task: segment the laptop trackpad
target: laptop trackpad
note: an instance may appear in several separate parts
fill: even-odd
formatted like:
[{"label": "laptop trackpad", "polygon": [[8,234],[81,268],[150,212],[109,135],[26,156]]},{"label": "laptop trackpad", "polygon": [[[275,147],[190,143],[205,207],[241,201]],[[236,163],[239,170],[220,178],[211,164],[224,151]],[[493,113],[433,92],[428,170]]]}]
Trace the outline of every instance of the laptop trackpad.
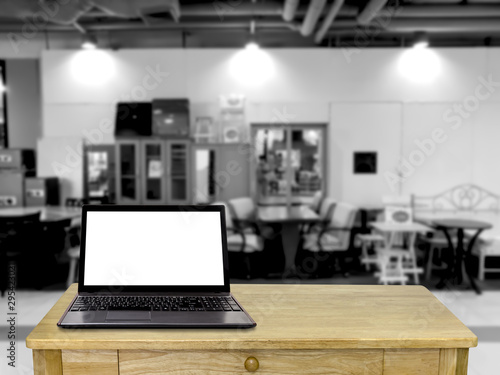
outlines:
[{"label": "laptop trackpad", "polygon": [[151,320],[151,312],[149,311],[116,311],[112,310],[107,312],[106,319],[107,321],[111,320],[128,321],[147,320]]}]

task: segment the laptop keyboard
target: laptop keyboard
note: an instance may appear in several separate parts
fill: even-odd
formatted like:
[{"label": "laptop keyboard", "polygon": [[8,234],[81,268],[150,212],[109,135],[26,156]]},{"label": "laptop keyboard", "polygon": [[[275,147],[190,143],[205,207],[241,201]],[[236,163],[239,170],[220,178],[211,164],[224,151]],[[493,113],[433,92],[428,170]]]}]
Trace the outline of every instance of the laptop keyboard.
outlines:
[{"label": "laptop keyboard", "polygon": [[242,311],[232,297],[228,296],[218,296],[214,297],[208,296],[191,296],[187,297],[181,296],[86,296],[79,296],[69,311],[100,311],[107,310],[162,311]]}]

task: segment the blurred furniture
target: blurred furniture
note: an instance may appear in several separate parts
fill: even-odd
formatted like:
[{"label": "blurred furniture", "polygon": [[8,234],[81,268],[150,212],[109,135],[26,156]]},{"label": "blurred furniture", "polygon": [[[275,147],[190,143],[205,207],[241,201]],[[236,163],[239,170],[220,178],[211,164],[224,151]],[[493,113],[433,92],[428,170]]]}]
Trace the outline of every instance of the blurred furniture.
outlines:
[{"label": "blurred furniture", "polygon": [[[465,270],[472,288],[480,295],[481,291],[475,282],[474,278],[471,271],[471,265],[470,258],[472,254],[472,249],[476,240],[482,231],[486,229],[490,229],[492,225],[488,223],[474,220],[454,219],[443,219],[439,220],[434,220],[432,223],[436,228],[443,231],[448,241],[449,248],[453,250],[453,255],[454,259],[451,259],[448,264],[448,272],[441,279],[437,287],[442,289],[448,282],[461,284],[463,280],[462,268],[465,266]],[[464,249],[464,230],[470,230],[474,231],[473,235],[468,241],[468,246]],[[457,230],[457,242],[455,247],[448,230]]]},{"label": "blurred furniture", "polygon": [[59,179],[56,177],[27,177],[25,180],[25,204],[27,207],[34,206],[43,206],[47,205],[52,206],[58,206],[60,203],[60,198]]},{"label": "blurred furniture", "polygon": [[[492,228],[484,230],[480,235],[476,242],[476,246],[472,247],[472,253],[478,257],[479,265],[478,279],[483,280],[486,272],[500,272],[500,268],[487,267],[487,261],[495,258],[500,259],[500,195],[494,193],[475,184],[462,184],[451,188],[435,195],[423,196],[413,195],[413,205],[416,219],[425,223],[430,223],[434,220],[455,218],[460,219],[485,221],[492,224]],[[450,237],[456,241],[456,237],[450,234]],[[466,231],[466,237],[471,237]]]},{"label": "blurred furniture", "polygon": [[[376,252],[376,247],[384,245],[384,238],[382,235],[374,233],[368,233],[364,234],[357,234],[354,239],[359,243],[361,247],[361,251],[360,262],[365,265],[366,271],[369,271],[371,265],[375,265],[378,264],[378,256]],[[368,250],[371,249],[374,253],[370,255]]]},{"label": "blurred furniture", "polygon": [[191,141],[182,139],[176,140],[150,139],[117,139],[116,144],[116,201],[120,204],[191,204],[191,184],[192,180],[191,171]]},{"label": "blurred furniture", "polygon": [[226,329],[193,329],[149,330],[125,329],[106,330],[60,329],[55,323],[78,292],[74,283],[27,337],[26,346],[33,350],[34,373],[55,375],[95,373],[102,374],[156,374],[168,372],[197,375],[206,374],[241,374],[249,372],[280,375],[286,374],[393,375],[467,375],[468,349],[477,345],[477,337],[425,288],[413,286],[317,285],[231,285],[231,291],[257,322],[257,329],[234,330]]},{"label": "blurred furniture", "polygon": [[[325,259],[325,253],[337,255],[339,253],[349,250],[351,243],[351,233],[357,213],[357,208],[350,204],[343,202],[339,202],[335,204],[326,205],[329,218],[325,217],[321,222],[316,225],[312,226],[310,231],[303,236],[303,248],[306,252],[319,254],[315,257],[310,257],[313,264],[308,266],[312,270],[321,268],[322,258]],[[339,258],[342,274],[347,275],[344,265],[343,257]],[[329,260],[327,270],[334,271],[334,264]],[[324,206],[330,199],[326,198],[323,202]]]},{"label": "blurred furniture", "polygon": [[25,204],[25,178],[37,175],[36,173],[35,150],[26,149],[0,149],[0,207],[23,207]]},{"label": "blurred furniture", "polygon": [[259,253],[263,251],[264,248],[262,239],[257,232],[250,232],[242,230],[235,222],[229,205],[223,202],[215,202],[214,205],[224,205],[225,209],[228,251],[231,253],[238,253],[242,255],[246,270],[246,278],[249,279],[253,276],[252,271],[252,267],[251,254]]},{"label": "blurred furniture", "polygon": [[[384,249],[379,251],[381,261],[380,266],[381,268],[401,269],[403,275],[412,274],[416,284],[420,284],[419,274],[423,273],[423,269],[417,267],[417,262],[415,248],[416,235],[419,233],[425,233],[430,230],[429,227],[419,223],[399,224],[384,222],[373,222],[369,225],[384,237]],[[396,248],[395,241],[397,235],[406,236],[406,248]],[[402,267],[395,266],[386,260],[391,258],[395,258],[396,264],[401,261]],[[382,269],[381,276],[388,274]]]},{"label": "blurred furniture", "polygon": [[193,199],[195,203],[205,204],[215,201],[226,201],[243,196],[250,196],[250,157],[252,151],[249,144],[241,143],[228,144],[214,143],[212,144],[197,144],[193,145],[193,184],[195,188]]},{"label": "blurred furniture", "polygon": [[258,220],[265,224],[281,224],[281,235],[283,247],[285,255],[285,274],[291,274],[295,273],[295,259],[300,238],[300,226],[304,224],[311,224],[319,221],[319,216],[307,206],[259,206],[257,210]]},{"label": "blurred furniture", "polygon": [[[35,251],[35,245],[40,246],[40,242],[43,230],[40,221],[40,212],[15,215],[0,215],[0,267],[2,276],[0,280],[0,289],[2,297],[10,284],[15,289],[20,272],[19,267],[15,266],[15,271],[11,272],[8,266],[10,261],[18,262],[22,257],[26,261],[36,261],[40,256],[40,252]],[[29,274],[31,273],[21,269],[21,273]]]},{"label": "blurred furniture", "polygon": [[116,167],[115,159],[116,153],[114,144],[86,144],[83,150],[83,195],[86,199],[90,199],[104,203],[111,203],[116,201],[116,181],[115,177]]},{"label": "blurred furniture", "polygon": [[71,219],[74,221],[78,221],[81,216],[81,206],[76,207],[54,206],[43,206],[39,207],[20,207],[4,208],[0,208],[0,218],[6,216],[10,217],[26,215],[38,213],[40,214],[40,221],[44,222],[53,221],[57,221],[65,219]]},{"label": "blurred furniture", "polygon": [[254,227],[256,224],[257,213],[256,210],[256,205],[251,197],[240,197],[229,200],[227,206],[231,212],[233,220],[238,227],[243,230],[249,227]]},{"label": "blurred furniture", "polygon": [[323,200],[323,192],[320,190],[319,190],[314,193],[313,198],[309,206],[314,212],[319,213],[320,208]]}]

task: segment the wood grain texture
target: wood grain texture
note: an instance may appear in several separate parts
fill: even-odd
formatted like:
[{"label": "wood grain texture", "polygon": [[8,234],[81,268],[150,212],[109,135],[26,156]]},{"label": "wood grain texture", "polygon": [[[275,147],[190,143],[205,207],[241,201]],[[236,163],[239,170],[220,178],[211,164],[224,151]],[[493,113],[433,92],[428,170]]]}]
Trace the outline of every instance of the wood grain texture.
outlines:
[{"label": "wood grain texture", "polygon": [[457,349],[440,349],[439,371],[439,375],[456,375],[457,355]]},{"label": "wood grain texture", "polygon": [[34,350],[33,355],[34,375],[63,375],[61,356],[61,350]]},{"label": "wood grain texture", "polygon": [[109,350],[62,350],[62,363],[64,375],[79,375],[88,374],[111,375],[119,375],[118,358],[118,352]]},{"label": "wood grain texture", "polygon": [[385,350],[384,355],[384,375],[438,375],[440,355],[440,350],[434,349],[410,349],[406,350]]},{"label": "wood grain texture", "polygon": [[232,285],[233,294],[258,324],[256,328],[236,330],[232,329],[209,330],[205,329],[173,330],[149,329],[136,330],[130,329],[104,329],[94,330],[62,329],[55,325],[76,293],[77,285],[73,284],[26,339],[27,347],[34,349],[174,349],[198,350],[225,349],[243,350],[252,349],[348,349],[395,348],[469,348],[477,345],[477,337],[425,288],[421,286],[368,286],[344,285]]},{"label": "wood grain texture", "polygon": [[179,374],[183,373],[193,375],[244,374],[250,373],[245,369],[245,362],[248,357],[255,357],[259,363],[258,374],[311,374],[382,375],[383,355],[383,350],[292,350],[212,351],[146,351],[120,350],[120,375],[159,374]]},{"label": "wood grain texture", "polygon": [[467,349],[457,349],[457,358],[456,375],[467,375],[468,363],[468,354],[469,350]]}]

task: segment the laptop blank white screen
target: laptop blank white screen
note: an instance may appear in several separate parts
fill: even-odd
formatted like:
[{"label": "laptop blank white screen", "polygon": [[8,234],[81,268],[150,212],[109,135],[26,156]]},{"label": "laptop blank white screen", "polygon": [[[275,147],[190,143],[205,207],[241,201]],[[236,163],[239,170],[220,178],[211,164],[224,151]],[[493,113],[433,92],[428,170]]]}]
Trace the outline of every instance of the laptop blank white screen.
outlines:
[{"label": "laptop blank white screen", "polygon": [[114,212],[88,211],[86,221],[86,234],[84,276],[84,284],[88,286],[108,285],[117,286],[185,286],[224,285],[223,259],[220,212],[160,212],[156,211],[142,212]]}]

